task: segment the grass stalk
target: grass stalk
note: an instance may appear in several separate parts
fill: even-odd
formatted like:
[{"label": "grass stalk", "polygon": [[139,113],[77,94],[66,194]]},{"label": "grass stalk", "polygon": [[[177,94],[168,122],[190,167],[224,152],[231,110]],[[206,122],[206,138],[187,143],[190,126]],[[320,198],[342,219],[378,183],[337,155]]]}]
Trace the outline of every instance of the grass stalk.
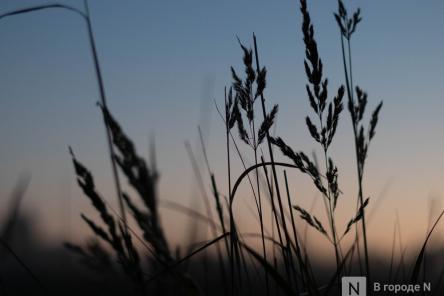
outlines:
[{"label": "grass stalk", "polygon": [[[88,1],[84,0],[84,4],[86,13],[86,21],[89,40],[90,48],[92,54],[94,65],[95,72],[99,90],[100,98],[101,103],[104,108],[108,109],[107,103],[103,79],[102,76],[94,37],[92,27],[88,3]],[[126,213],[124,205],[119,173],[117,169],[117,164],[116,164],[114,148],[112,142],[112,135],[110,130],[106,122],[105,115],[103,115],[104,122],[106,131],[108,148],[115,188],[117,196],[120,214],[123,220],[123,223],[125,227],[125,231],[127,231],[127,220]]]},{"label": "grass stalk", "polygon": [[[284,265],[287,272],[288,277],[289,275],[288,256],[286,246],[283,241],[283,235],[281,230],[281,226],[279,220],[279,214],[276,207],[274,199],[274,195],[272,183],[270,180],[267,169],[266,168],[264,158],[262,157],[261,159],[263,166],[265,176],[269,192],[272,214],[273,218],[274,216],[274,221],[278,235],[279,241],[279,246],[280,246],[284,262]],[[288,280],[292,279],[289,277]],[[272,228],[274,229],[273,225]],[[276,258],[275,255],[274,258]]]},{"label": "grass stalk", "polygon": [[[240,259],[238,255],[237,238],[237,234],[235,225],[232,205],[231,184],[231,168],[230,145],[230,130],[228,118],[227,117],[225,121],[226,125],[226,139],[227,161],[228,187],[229,191],[229,208],[230,230],[230,250],[229,254],[230,260],[231,289],[231,295],[236,295],[237,290],[236,289],[237,285],[235,280],[236,274],[240,274]],[[227,106],[227,100],[226,89],[225,92],[225,103]],[[236,271],[235,265],[238,269]]]},{"label": "grass stalk", "polygon": [[9,252],[16,261],[27,273],[37,284],[43,291],[48,292],[48,290],[46,287],[36,275],[30,268],[17,254],[10,246],[9,244],[0,237],[0,245]]},{"label": "grass stalk", "polygon": [[[349,71],[347,71],[347,66],[345,54],[344,38],[341,34],[341,46],[343,58],[343,63],[347,88],[347,94],[350,102],[354,102],[353,95],[353,79],[351,61],[351,51],[350,40],[347,41],[348,45],[348,49]],[[368,250],[367,229],[366,224],[365,211],[361,221],[363,237],[362,235],[363,240],[364,250],[365,268],[367,276],[370,278],[370,268]],[[363,207],[362,206],[364,202],[363,193],[363,171],[357,160],[358,187],[359,206]],[[355,149],[356,159],[359,159],[358,143],[359,139],[358,133],[357,129],[358,129],[357,125],[353,122],[353,130],[355,145]]]},{"label": "grass stalk", "polygon": [[[94,64],[95,73],[99,90],[100,102],[103,107],[107,107],[107,103],[106,98],[104,85],[99,63],[97,51],[94,38],[88,4],[87,0],[84,0],[85,13],[71,6],[62,4],[50,4],[34,6],[5,13],[0,15],[0,19],[12,16],[48,9],[62,9],[74,12],[85,20],[87,26],[87,30],[90,48]],[[104,120],[107,137],[107,141],[114,181],[120,211],[124,221],[125,227],[127,226],[126,219],[125,208],[124,208],[122,192],[116,163],[114,157],[114,147],[113,149],[111,134],[106,123],[105,118]]]},{"label": "grass stalk", "polygon": [[[206,192],[204,183],[203,178],[193,152],[190,144],[187,141],[185,144],[195,175],[197,181],[199,186],[204,203],[207,215],[208,218],[213,221],[214,220],[210,205],[209,198]],[[215,247],[220,265],[221,271],[221,275],[224,282],[225,280],[225,270],[223,265],[222,252],[219,243],[216,243]],[[210,227],[213,237],[217,236],[216,228]],[[205,155],[206,155],[205,151],[205,147],[203,145],[203,141],[201,141],[203,150]],[[204,258],[206,258],[206,251],[204,251]],[[201,136],[201,133],[198,134]],[[222,232],[225,233],[225,230]],[[223,226],[223,220],[222,223]],[[226,239],[226,237],[223,238]]]},{"label": "grass stalk", "polygon": [[[284,214],[283,206],[277,174],[275,163],[274,155],[272,147],[270,140],[270,134],[268,130],[266,132],[266,137],[268,150],[271,163],[272,172],[274,183],[276,190],[276,195],[282,220],[282,226],[285,236],[286,240],[288,241],[290,240],[287,227],[286,220]],[[258,52],[257,41],[255,34],[253,34],[254,47],[256,63],[256,67],[259,71],[260,67],[259,58]],[[260,97],[261,101],[262,113],[264,120],[267,118],[267,114],[265,104],[265,98],[262,92]]]},{"label": "grass stalk", "polygon": [[[260,188],[259,175],[259,171],[257,167],[255,171],[256,178],[258,206],[257,211],[258,209],[258,214],[260,225],[261,236],[262,244],[262,249],[264,260],[267,261],[267,256],[265,243],[264,232],[263,212],[262,205],[261,192]],[[254,159],[256,166],[258,163],[257,147],[256,138],[256,134],[254,124],[254,120],[253,122],[253,135],[254,139],[253,140],[255,144],[254,145]],[[266,296],[270,295],[269,281],[268,270],[264,270],[265,275],[266,291]]]},{"label": "grass stalk", "polygon": [[[301,275],[301,278],[303,287],[308,287],[307,283],[305,279],[306,274],[307,274],[304,262],[302,258],[301,250],[295,224],[294,213],[290,210],[291,223],[296,249],[295,251],[298,262]],[[287,174],[285,169],[284,171],[284,178],[287,195],[288,208],[291,209],[291,205],[290,192],[289,188]],[[295,277],[295,284],[297,288],[297,290],[299,290],[297,281],[297,277]]]}]

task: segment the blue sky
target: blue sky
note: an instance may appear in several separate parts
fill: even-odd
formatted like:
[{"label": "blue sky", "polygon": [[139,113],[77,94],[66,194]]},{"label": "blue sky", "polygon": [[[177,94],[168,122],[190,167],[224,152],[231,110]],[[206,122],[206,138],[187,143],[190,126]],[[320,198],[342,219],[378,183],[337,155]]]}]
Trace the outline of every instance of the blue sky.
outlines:
[{"label": "blue sky", "polygon": [[[230,84],[230,65],[241,69],[241,52],[236,39],[236,35],[247,45],[251,45],[252,32],[258,35],[261,62],[268,70],[267,104],[280,104],[277,132],[298,149],[310,151],[315,147],[305,128],[304,118],[310,111],[304,89],[306,81],[303,70],[304,52],[300,27],[301,18],[297,1],[91,1],[90,10],[110,109],[134,139],[141,154],[147,155],[149,138],[154,135],[158,148],[158,160],[162,173],[162,196],[188,204],[195,191],[190,167],[183,141],[197,141],[197,125],[204,124],[211,161],[222,185],[226,184],[225,175],[225,155],[222,125],[214,106],[214,100],[222,105],[224,86]],[[84,23],[76,14],[60,10],[51,10],[0,20],[0,159],[0,197],[3,204],[17,177],[23,170],[31,173],[32,181],[27,203],[29,211],[49,218],[42,220],[40,227],[46,229],[49,237],[55,237],[64,230],[56,221],[64,221],[60,208],[71,204],[72,225],[82,223],[76,216],[80,211],[89,212],[89,206],[76,186],[67,148],[71,144],[77,154],[92,170],[102,191],[109,196],[113,196],[103,124],[96,103],[99,99]],[[352,11],[359,6],[362,10],[363,20],[352,40],[355,81],[369,93],[370,108],[385,100],[375,142],[370,150],[366,185],[370,195],[377,195],[389,180],[395,180],[386,205],[381,212],[381,221],[392,224],[394,211],[401,200],[406,213],[419,208],[418,218],[425,225],[428,195],[442,195],[443,164],[444,90],[444,43],[443,26],[444,2],[440,1],[345,1]],[[321,55],[330,84],[330,94],[343,80],[343,75],[338,30],[332,14],[336,9],[336,1],[310,1],[309,6]],[[341,166],[344,186],[353,197],[355,173],[352,137],[348,114],[344,114],[332,152]],[[49,3],[44,1],[1,1],[0,13],[31,5]],[[82,9],[82,1],[62,1]]]}]

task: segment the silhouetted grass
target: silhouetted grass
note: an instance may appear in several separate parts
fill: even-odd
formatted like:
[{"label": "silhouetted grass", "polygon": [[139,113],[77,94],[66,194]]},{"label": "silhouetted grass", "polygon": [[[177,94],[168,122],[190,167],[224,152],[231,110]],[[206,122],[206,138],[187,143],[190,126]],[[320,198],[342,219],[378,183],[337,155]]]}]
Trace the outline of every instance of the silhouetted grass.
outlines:
[{"label": "silhouetted grass", "polygon": [[[206,215],[176,202],[159,200],[158,189],[159,174],[153,157],[150,164],[137,153],[135,145],[112,114],[107,106],[104,86],[87,3],[84,12],[72,7],[60,4],[51,4],[27,8],[0,15],[1,18],[52,8],[68,9],[80,15],[86,22],[89,41],[100,97],[99,107],[104,121],[112,172],[119,208],[117,213],[96,187],[92,172],[70,151],[78,184],[95,209],[95,216],[80,215],[95,237],[84,244],[68,242],[63,246],[78,258],[83,265],[99,274],[123,274],[132,287],[127,295],[200,295],[204,293],[199,286],[199,272],[185,272],[184,263],[195,262],[203,271],[205,294],[238,295],[260,293],[267,295],[339,295],[341,276],[356,275],[352,265],[365,263],[365,270],[358,273],[369,278],[373,273],[367,231],[369,217],[366,213],[371,204],[371,198],[364,199],[364,171],[370,143],[374,138],[382,103],[378,104],[370,116],[368,125],[363,125],[369,96],[359,87],[354,85],[352,64],[351,39],[361,21],[360,9],[350,16],[341,0],[338,0],[338,12],[334,14],[340,33],[345,85],[336,85],[331,96],[313,24],[306,0],[300,0],[301,26],[304,45],[304,69],[307,80],[305,90],[312,113],[305,118],[306,127],[311,138],[320,148],[323,154],[320,163],[316,157],[289,146],[281,137],[272,135],[271,131],[278,119],[279,109],[267,92],[267,69],[260,64],[258,42],[253,33],[252,47],[246,46],[238,39],[242,56],[243,74],[231,66],[232,85],[224,91],[224,113],[218,110],[225,127],[227,188],[222,188],[210,166],[210,161],[200,129],[199,135],[208,175],[202,174],[190,145],[185,144],[205,207]],[[346,225],[338,225],[336,209],[341,206],[340,173],[331,151],[342,114],[344,95],[348,100],[347,105],[352,121],[358,181],[356,211],[349,213],[350,219]],[[211,231],[211,239],[191,245],[185,255],[175,254],[167,239],[167,233],[160,218],[160,205],[171,208],[205,224]],[[444,210],[432,225],[410,269],[404,256],[399,221],[395,224],[388,276],[388,281],[401,279],[412,284],[417,283],[422,267],[424,280],[426,248],[432,234],[444,214]],[[323,201],[326,216],[322,218],[296,203],[291,191],[291,181],[286,170],[294,170],[306,178],[305,186],[314,186]],[[319,267],[314,259],[315,251],[307,247],[306,236],[296,222],[298,218],[324,238],[331,245],[335,261],[335,268]],[[254,215],[260,228],[254,233],[243,233],[235,215],[240,197],[239,188],[247,180],[255,205]],[[1,235],[1,244],[40,286],[47,290],[38,277],[8,244],[23,193],[19,190]],[[120,176],[124,176],[135,197],[122,189]],[[260,239],[260,251],[247,242],[247,238]],[[238,158],[243,170],[235,176],[234,155]],[[344,248],[343,237],[355,235],[351,246]],[[206,251],[214,247],[217,257],[213,264]],[[219,289],[212,287],[208,282],[220,280]],[[437,275],[437,287],[442,281],[444,271]],[[287,162],[277,161],[276,153],[283,155]],[[133,226],[127,219],[127,210],[132,216]],[[251,165],[246,161],[248,157],[255,159]],[[213,202],[207,192],[208,188],[212,192]],[[361,244],[365,255],[361,259]],[[209,274],[209,270],[216,270],[216,274]],[[396,267],[395,256],[400,258]],[[241,145],[247,147],[248,156]],[[4,282],[0,276],[0,287]]]}]

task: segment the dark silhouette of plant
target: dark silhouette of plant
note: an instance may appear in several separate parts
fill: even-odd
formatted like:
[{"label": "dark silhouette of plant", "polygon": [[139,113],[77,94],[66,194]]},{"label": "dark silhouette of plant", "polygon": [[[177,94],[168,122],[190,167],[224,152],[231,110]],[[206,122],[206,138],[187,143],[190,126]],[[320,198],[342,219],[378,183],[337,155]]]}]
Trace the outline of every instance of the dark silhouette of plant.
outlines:
[{"label": "dark silhouette of plant", "polygon": [[[359,192],[358,193],[358,206],[361,212],[360,219],[362,228],[365,258],[366,275],[370,276],[367,232],[365,214],[365,204],[363,191],[363,178],[365,161],[367,157],[368,147],[375,134],[375,131],[378,120],[378,116],[383,104],[381,101],[372,113],[369,125],[367,129],[364,127],[363,120],[367,102],[367,94],[360,88],[356,86],[356,100],[354,97],[353,88],[354,90],[351,51],[351,38],[357,26],[362,19],[359,7],[350,18],[342,1],[338,0],[338,12],[334,14],[337,23],[340,29],[342,55],[348,100],[348,109],[350,113],[352,121],[355,144]],[[347,49],[348,59],[346,58],[345,41],[347,44]],[[357,240],[358,245],[359,250],[359,240]]]},{"label": "dark silhouette of plant", "polygon": [[[94,37],[88,3],[88,0],[84,0],[84,12],[72,6],[58,3],[49,4],[32,6],[27,8],[20,9],[5,13],[0,15],[0,19],[1,19],[13,16],[25,14],[48,9],[61,9],[73,12],[80,16],[86,22],[89,44],[94,64],[94,68],[100,97],[100,101],[103,106],[107,108],[107,102],[104,84]],[[117,197],[119,208],[125,227],[126,227],[126,215],[121,188],[119,175],[117,170],[117,166],[114,159],[114,149],[111,140],[111,134],[105,123],[107,139],[108,149]]]},{"label": "dark silhouette of plant", "polygon": [[[268,132],[274,123],[279,108],[276,104],[272,110],[263,120],[258,130],[255,115],[255,103],[263,94],[266,84],[266,67],[254,69],[253,62],[254,55],[252,49],[248,49],[239,41],[243,54],[243,60],[245,75],[244,79],[240,78],[232,66],[231,69],[233,84],[229,91],[226,107],[227,114],[228,130],[232,128],[235,123],[237,124],[240,139],[248,145],[253,151],[255,164],[258,165],[258,151],[260,144],[262,144]],[[256,181],[256,192],[254,195],[261,231],[263,258],[267,259],[264,234],[263,209],[259,177],[259,171],[255,169]],[[269,294],[269,286],[268,273],[265,269],[265,275],[267,295]],[[235,98],[233,102],[232,88],[235,92]],[[280,240],[282,244],[282,237],[280,234]],[[277,215],[274,215],[277,223]],[[245,127],[248,126],[248,132]]]},{"label": "dark silhouette of plant", "polygon": [[[76,159],[70,148],[78,183],[84,193],[88,197],[99,214],[104,228],[83,214],[82,218],[88,225],[99,240],[107,244],[112,248],[123,271],[136,286],[138,293],[142,294],[146,293],[146,286],[154,278],[169,276],[177,290],[176,292],[194,295],[198,295],[199,291],[196,284],[189,278],[173,268],[225,237],[225,233],[188,255],[180,259],[175,259],[172,255],[167,242],[164,229],[161,224],[158,212],[158,204],[157,189],[158,175],[155,164],[148,166],[143,158],[137,154],[133,143],[125,133],[106,107],[100,105],[107,125],[112,134],[112,142],[116,150],[115,160],[119,167],[127,178],[129,184],[135,191],[143,203],[143,207],[139,207],[133,202],[128,193],[123,192],[124,199],[134,218],[143,233],[143,238],[139,237],[133,229],[125,226],[122,218],[116,214],[112,214],[103,197],[97,192],[92,175],[87,168]],[[88,245],[86,249],[71,243],[65,243],[66,248],[80,256],[83,261],[88,261],[87,265],[96,270],[105,268],[109,262],[110,255],[96,243]],[[157,274],[151,277],[147,277],[142,265],[140,252],[133,244],[134,237],[143,244],[144,248],[149,251],[151,262]]]},{"label": "dark silhouette of plant", "polygon": [[[124,228],[123,222],[116,220],[110,212],[103,199],[96,190],[93,177],[87,168],[76,159],[71,149],[70,150],[77,178],[78,184],[99,214],[102,221],[106,228],[104,228],[83,214],[81,216],[82,218],[100,240],[108,244],[114,251],[118,261],[126,275],[143,291],[143,275],[140,263],[140,258],[136,250],[133,245],[131,237]],[[87,253],[82,248],[66,242],[65,246],[70,250],[82,255],[85,257]],[[93,253],[90,247],[89,256],[93,257],[99,262],[103,263],[104,253],[100,251]]]},{"label": "dark silhouette of plant", "polygon": [[340,86],[335,97],[329,102],[327,101],[328,97],[328,80],[323,77],[323,64],[318,51],[317,43],[314,37],[314,30],[307,7],[306,1],[300,0],[300,6],[303,18],[302,29],[304,39],[306,57],[304,64],[306,75],[309,82],[306,86],[307,93],[310,105],[315,113],[319,122],[319,126],[315,125],[309,116],[306,117],[306,124],[312,138],[321,145],[324,153],[325,167],[326,165],[325,173],[327,181],[327,185],[325,186],[320,173],[312,160],[304,153],[296,153],[280,138],[274,139],[273,143],[280,148],[283,154],[293,160],[302,172],[307,174],[313,179],[314,183],[325,199],[330,228],[331,239],[318,219],[299,207],[295,207],[301,214],[301,218],[328,238],[332,243],[334,248],[337,268],[339,268],[341,260],[340,250],[334,216],[334,211],[339,195],[337,179],[338,171],[333,161],[328,155],[328,150],[335,135],[340,114],[342,110],[342,100],[344,93],[344,87]]}]

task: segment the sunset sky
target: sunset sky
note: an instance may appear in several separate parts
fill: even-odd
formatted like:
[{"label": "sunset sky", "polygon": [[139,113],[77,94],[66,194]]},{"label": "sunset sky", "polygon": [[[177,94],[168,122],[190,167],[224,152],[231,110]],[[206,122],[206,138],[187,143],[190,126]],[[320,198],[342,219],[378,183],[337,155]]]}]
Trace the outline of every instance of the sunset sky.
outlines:
[{"label": "sunset sky", "polygon": [[[252,46],[252,32],[257,34],[261,63],[268,68],[266,95],[268,109],[279,103],[276,134],[283,137],[296,150],[311,151],[318,148],[305,127],[305,116],[312,113],[305,93],[304,50],[298,1],[138,1],[90,0],[90,11],[110,109],[136,144],[141,155],[148,156],[150,138],[155,138],[161,178],[160,191],[161,199],[173,200],[202,210],[190,163],[184,143],[190,141],[198,158],[202,155],[198,141],[197,125],[201,125],[204,132],[210,161],[222,192],[226,193],[226,156],[223,126],[214,104],[223,105],[224,87],[231,84],[230,65],[242,72],[242,55],[236,36],[247,46]],[[94,216],[94,212],[76,184],[68,147],[72,146],[78,158],[92,170],[100,190],[111,203],[115,201],[103,123],[96,103],[99,99],[84,21],[75,14],[61,10],[50,10],[0,20],[0,218],[19,174],[28,173],[33,177],[24,202],[24,211],[35,218],[37,230],[48,240],[57,243],[64,239],[82,237],[87,230],[79,216],[80,211]],[[354,81],[369,93],[369,108],[373,109],[380,100],[384,101],[375,139],[371,145],[364,178],[364,193],[371,197],[370,208],[377,207],[370,223],[370,243],[383,249],[390,245],[396,211],[400,216],[404,240],[418,242],[425,236],[431,199],[436,199],[435,214],[442,206],[444,171],[444,57],[444,1],[364,1],[345,1],[350,8],[361,7],[363,19],[352,39]],[[344,80],[339,33],[333,14],[337,7],[337,1],[310,1],[309,6],[325,74],[329,79],[329,91],[332,95]],[[357,191],[354,146],[349,114],[344,111],[330,155],[338,162],[340,187],[344,193],[339,202],[338,214],[343,225],[353,216]],[[189,221],[180,214],[161,208],[162,218],[172,241],[179,243],[187,239]],[[294,203],[309,208],[313,200],[314,190],[310,180],[292,172],[291,179]],[[41,3],[46,1],[9,1],[0,3],[0,13]],[[245,225],[256,225],[244,202],[239,202],[238,213],[244,213],[240,219]],[[82,1],[62,1],[82,9]],[[320,199],[316,212],[324,219]],[[235,164],[234,177],[240,173],[239,164]],[[248,187],[244,186],[241,191],[249,196]]]}]

